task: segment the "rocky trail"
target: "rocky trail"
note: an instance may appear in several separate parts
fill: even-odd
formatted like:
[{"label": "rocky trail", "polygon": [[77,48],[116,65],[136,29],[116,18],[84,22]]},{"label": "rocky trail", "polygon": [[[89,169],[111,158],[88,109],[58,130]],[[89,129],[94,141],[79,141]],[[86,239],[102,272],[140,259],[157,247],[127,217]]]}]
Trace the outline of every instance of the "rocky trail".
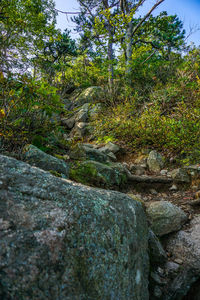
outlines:
[{"label": "rocky trail", "polygon": [[[200,300],[199,280],[200,275],[200,168],[199,164],[179,168],[166,162],[166,158],[153,149],[131,156],[123,146],[111,142],[100,144],[93,142],[90,118],[96,112],[95,105],[91,104],[100,89],[90,89],[87,93],[76,99],[75,104],[66,101],[66,105],[73,107],[69,118],[61,118],[61,122],[66,125],[65,139],[69,141],[69,146],[63,155],[49,155],[33,145],[26,145],[17,161],[12,154],[0,155],[0,208],[2,212],[0,219],[0,296],[3,300],[24,300],[47,299],[80,299],[159,300]],[[76,135],[77,143],[71,142]],[[41,281],[43,286],[41,291]]]}]

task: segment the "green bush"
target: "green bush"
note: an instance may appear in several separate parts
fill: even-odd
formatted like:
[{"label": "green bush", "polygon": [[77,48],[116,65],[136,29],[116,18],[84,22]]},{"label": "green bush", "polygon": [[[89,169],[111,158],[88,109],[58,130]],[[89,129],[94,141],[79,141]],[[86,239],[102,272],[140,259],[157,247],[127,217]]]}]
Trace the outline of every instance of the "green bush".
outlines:
[{"label": "green bush", "polygon": [[36,141],[38,136],[38,140],[43,137],[48,136],[51,131],[55,129],[56,125],[55,114],[60,112],[62,108],[62,105],[56,89],[48,84],[44,79],[36,80],[29,76],[24,75],[17,78],[6,78],[1,73],[0,80],[0,105],[1,109],[0,120],[0,134],[3,138],[4,142],[10,143],[10,146],[23,143],[30,142],[35,139]]}]

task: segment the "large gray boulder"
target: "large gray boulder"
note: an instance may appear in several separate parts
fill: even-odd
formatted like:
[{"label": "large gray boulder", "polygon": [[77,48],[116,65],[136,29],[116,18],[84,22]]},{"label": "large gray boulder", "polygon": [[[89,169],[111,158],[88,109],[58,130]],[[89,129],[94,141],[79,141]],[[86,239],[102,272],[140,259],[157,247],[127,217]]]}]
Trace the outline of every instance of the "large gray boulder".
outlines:
[{"label": "large gray boulder", "polygon": [[38,167],[44,170],[49,171],[53,173],[57,173],[61,175],[66,178],[70,177],[69,176],[69,165],[63,160],[47,154],[39,149],[33,145],[27,145],[24,149],[24,157],[25,161],[29,163],[30,165]]},{"label": "large gray boulder", "polygon": [[148,300],[148,284],[149,266],[147,250],[148,246],[148,230],[145,215],[141,204],[124,194],[112,191],[108,191],[86,187],[61,178],[56,177],[40,169],[8,157],[0,155],[0,209],[1,213],[0,222],[0,299],[9,300],[59,300],[63,299],[70,300],[103,300],[107,299],[114,300]]},{"label": "large gray boulder", "polygon": [[146,210],[147,216],[150,222],[152,230],[156,235],[161,236],[165,235],[174,231],[176,231],[180,230],[182,226],[187,220],[187,215],[178,207],[167,201],[154,201],[148,205]]}]

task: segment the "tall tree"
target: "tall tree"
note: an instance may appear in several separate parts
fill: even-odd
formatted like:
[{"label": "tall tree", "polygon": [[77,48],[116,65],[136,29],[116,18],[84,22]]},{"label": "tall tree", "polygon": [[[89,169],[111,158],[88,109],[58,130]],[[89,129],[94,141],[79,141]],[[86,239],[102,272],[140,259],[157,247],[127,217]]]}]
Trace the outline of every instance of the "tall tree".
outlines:
[{"label": "tall tree", "polygon": [[0,5],[0,46],[0,63],[1,71],[8,74],[10,70],[14,68],[25,70],[29,68],[30,62],[30,58],[37,53],[44,47],[44,43],[52,39],[56,33],[55,26],[56,19],[55,18],[56,14],[54,8],[54,4],[53,0],[1,0]]},{"label": "tall tree", "polygon": [[86,45],[92,47],[92,43],[94,43],[96,48],[101,47],[104,53],[106,53],[108,64],[109,84],[110,88],[112,88],[114,76],[113,64],[114,54],[114,48],[113,50],[114,40],[115,28],[109,18],[103,12],[105,12],[114,17],[117,12],[116,7],[119,1],[113,0],[78,0],[79,4],[80,4],[81,12],[79,16],[73,18],[77,25],[77,31],[82,32],[81,37],[82,41]]}]

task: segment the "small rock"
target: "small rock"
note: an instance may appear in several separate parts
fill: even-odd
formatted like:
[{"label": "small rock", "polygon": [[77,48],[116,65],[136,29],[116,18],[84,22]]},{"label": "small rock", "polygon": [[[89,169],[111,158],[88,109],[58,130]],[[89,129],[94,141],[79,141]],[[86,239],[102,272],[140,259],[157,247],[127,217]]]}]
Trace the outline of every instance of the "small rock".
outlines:
[{"label": "small rock", "polygon": [[168,172],[168,170],[164,169],[160,171],[160,173],[162,176],[166,176]]},{"label": "small rock", "polygon": [[174,184],[168,189],[171,191],[177,191],[178,189],[176,185]]},{"label": "small rock", "polygon": [[[70,179],[80,182],[87,185],[91,185],[100,187],[107,188],[119,187],[125,185],[127,182],[127,176],[125,171],[123,167],[119,164],[115,163],[105,164],[95,161],[88,161],[90,160],[82,162],[76,166],[72,167],[70,171]],[[102,155],[104,154],[100,152]]]},{"label": "small rock", "polygon": [[151,275],[151,277],[154,281],[155,282],[160,285],[164,284],[163,283],[161,277],[155,272],[151,272],[150,277]]},{"label": "small rock", "polygon": [[149,190],[152,195],[157,195],[158,193],[155,189],[151,189]]},{"label": "small rock", "polygon": [[63,159],[67,161],[71,160],[70,159],[70,156],[66,154],[64,156],[63,154]]},{"label": "small rock", "polygon": [[105,153],[112,152],[115,154],[120,151],[120,147],[118,145],[111,143],[113,142],[109,142],[103,147],[98,149],[101,151]]},{"label": "small rock", "polygon": [[72,129],[74,127],[75,123],[75,117],[74,116],[70,118],[62,118],[61,120],[61,124],[65,126],[69,129]]},{"label": "small rock", "polygon": [[129,170],[129,166],[126,162],[122,162],[122,165]]},{"label": "small rock", "polygon": [[177,258],[177,259],[174,260],[174,262],[180,265],[181,264],[183,264],[183,260]]},{"label": "small rock", "polygon": [[112,152],[108,152],[110,153],[107,153],[108,158],[112,161],[115,162],[117,161],[117,159],[114,153]]},{"label": "small rock", "polygon": [[137,164],[143,166],[145,169],[147,166],[147,156],[145,155],[141,155],[136,159],[135,160],[135,164]]},{"label": "small rock", "polygon": [[155,286],[154,289],[154,296],[159,299],[162,295],[162,292],[159,286]]},{"label": "small rock", "polygon": [[190,178],[186,170],[181,168],[177,169],[176,169],[171,172],[170,173],[171,177],[173,178],[175,182],[188,183],[190,183]]},{"label": "small rock", "polygon": [[156,235],[161,236],[165,235],[171,232],[180,230],[182,226],[187,220],[187,215],[178,207],[167,201],[154,201],[147,205],[146,212],[148,217],[151,224],[151,228]]},{"label": "small rock", "polygon": [[86,134],[87,131],[87,127],[88,123],[83,122],[80,122],[76,123],[74,128],[73,129],[70,134],[71,137],[83,138]]},{"label": "small rock", "polygon": [[145,174],[145,168],[140,165],[132,164],[130,166],[130,170],[132,174],[136,175],[140,175],[138,176],[143,175]]},{"label": "small rock", "polygon": [[155,172],[160,172],[162,167],[164,166],[164,160],[162,156],[156,151],[155,152],[154,150],[150,152],[148,157],[147,160],[147,164],[150,171]]},{"label": "small rock", "polygon": [[165,272],[170,276],[174,276],[172,275],[176,274],[180,267],[180,266],[179,264],[172,261],[168,261],[165,265]]}]

